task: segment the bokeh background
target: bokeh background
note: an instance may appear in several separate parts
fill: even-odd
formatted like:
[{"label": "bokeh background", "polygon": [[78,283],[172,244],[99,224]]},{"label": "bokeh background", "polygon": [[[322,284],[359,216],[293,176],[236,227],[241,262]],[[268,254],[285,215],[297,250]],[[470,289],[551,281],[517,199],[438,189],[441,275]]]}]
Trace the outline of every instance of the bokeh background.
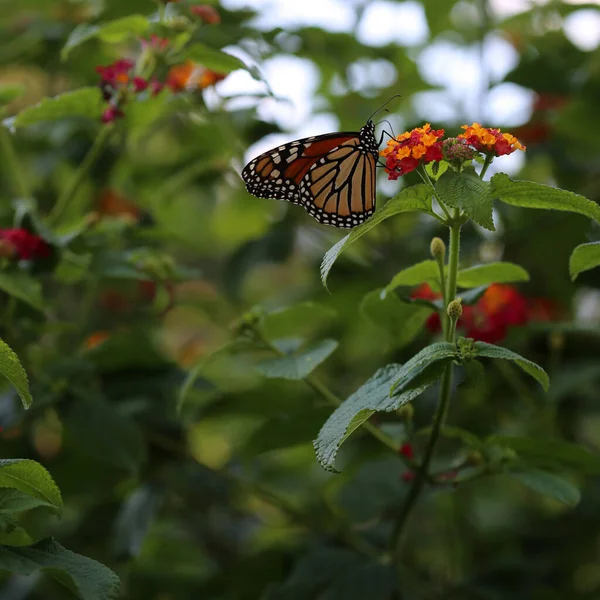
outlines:
[{"label": "bokeh background", "polygon": [[[337,599],[584,600],[600,598],[600,479],[561,471],[582,489],[582,501],[574,509],[537,494],[504,475],[429,491],[415,512],[408,533],[400,591],[391,591],[389,570],[360,556],[356,538],[384,550],[394,512],[408,489],[403,462],[358,433],[345,447],[338,462],[342,474],[325,473],[317,464],[311,442],[332,409],[304,382],[263,379],[253,368],[265,353],[251,344],[231,344],[241,317],[257,307],[274,314],[264,323],[270,339],[337,339],[340,347],[316,373],[322,382],[344,399],[387,362],[403,362],[434,338],[426,328],[412,340],[385,309],[365,310],[364,296],[386,285],[397,271],[428,257],[430,238],[447,235],[436,221],[411,213],[385,221],[341,258],[331,272],[328,295],[319,281],[319,261],[345,233],[316,223],[298,207],[248,196],[238,174],[246,161],[269,148],[298,137],[334,131],[356,131],[376,109],[397,93],[380,127],[399,133],[427,122],[454,135],[474,120],[516,134],[528,149],[497,160],[489,171],[558,186],[600,201],[600,2],[507,0],[303,0],[223,0],[213,5],[221,19],[196,33],[205,45],[235,55],[248,65],[205,89],[129,108],[116,136],[89,173],[58,225],[61,233],[86,232],[63,248],[56,264],[34,275],[43,292],[46,312],[7,302],[1,333],[20,354],[30,374],[35,404],[26,414],[6,387],[0,406],[3,455],[38,459],[54,476],[66,500],[63,519],[50,522],[31,514],[27,527],[112,567],[123,579],[122,597],[131,600],[330,600]],[[457,390],[449,422],[483,437],[496,433],[563,438],[600,453],[600,273],[592,270],[570,282],[568,258],[575,245],[600,238],[598,229],[581,216],[499,206],[495,208],[496,233],[469,224],[463,232],[462,265],[505,259],[525,266],[532,279],[517,290],[544,314],[510,330],[503,343],[545,367],[553,384],[547,396],[513,370],[486,365],[486,381],[475,389]],[[61,61],[61,49],[75,26],[157,11],[151,0],[0,0],[0,86],[20,84],[25,92],[4,109],[7,118],[48,96],[99,83],[95,67],[139,53],[139,42],[87,41]],[[12,136],[20,164],[41,217],[48,214],[102,127],[90,119],[67,118],[18,129]],[[0,600],[47,600],[72,597],[50,578],[4,575]],[[0,219],[9,228],[28,206],[15,190],[12,164],[3,148]],[[456,439],[442,443],[437,468],[450,469],[466,452]],[[434,392],[415,401],[415,428],[427,426],[435,408]],[[378,185],[379,206],[416,178],[388,182],[382,172]],[[379,423],[400,440],[408,434],[404,423],[392,416]],[[185,12],[195,2],[182,2],[169,10]]]}]

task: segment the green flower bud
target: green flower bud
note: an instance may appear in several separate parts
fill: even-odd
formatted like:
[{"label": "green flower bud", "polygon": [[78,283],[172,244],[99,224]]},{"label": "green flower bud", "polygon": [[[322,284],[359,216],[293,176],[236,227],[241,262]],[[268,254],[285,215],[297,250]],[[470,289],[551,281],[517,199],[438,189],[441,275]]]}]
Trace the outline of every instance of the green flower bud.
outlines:
[{"label": "green flower bud", "polygon": [[430,246],[430,250],[431,254],[434,258],[440,258],[444,259],[446,252],[446,246],[443,240],[438,237],[434,237],[431,242]]}]

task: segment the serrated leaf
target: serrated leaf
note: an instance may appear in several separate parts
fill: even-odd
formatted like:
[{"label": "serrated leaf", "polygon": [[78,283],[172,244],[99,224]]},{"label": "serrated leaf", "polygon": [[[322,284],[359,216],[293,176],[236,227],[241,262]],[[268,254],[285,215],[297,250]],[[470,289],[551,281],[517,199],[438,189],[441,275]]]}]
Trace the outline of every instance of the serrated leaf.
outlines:
[{"label": "serrated leaf", "polygon": [[600,455],[593,453],[578,445],[557,439],[537,438],[494,435],[486,439],[487,445],[496,445],[513,449],[524,459],[541,464],[561,464],[585,474],[594,475],[600,474]]},{"label": "serrated leaf", "polygon": [[149,26],[148,19],[141,15],[132,15],[98,25],[79,24],[70,34],[61,52],[61,60],[65,61],[72,50],[84,42],[96,37],[107,43],[119,43],[125,41],[130,38],[143,36],[148,30]]},{"label": "serrated leaf", "polygon": [[50,508],[56,512],[58,512],[55,506],[46,499],[32,495],[15,488],[0,488],[0,514],[10,515],[30,510],[34,508],[42,507],[46,507]]},{"label": "serrated leaf", "polygon": [[38,310],[43,311],[44,307],[41,284],[35,279],[26,273],[18,272],[0,272],[0,290],[24,302]]},{"label": "serrated leaf", "polygon": [[440,272],[438,264],[435,260],[425,260],[402,270],[394,276],[390,283],[385,288],[386,292],[390,292],[401,286],[414,286],[424,283],[428,283],[435,290],[440,290]]},{"label": "serrated leaf", "polygon": [[35,461],[27,459],[0,459],[0,488],[9,488],[17,490],[37,499],[53,509],[60,514],[63,505],[60,491],[48,471],[41,465]]},{"label": "serrated leaf", "polygon": [[271,378],[280,378],[294,380],[302,380],[312,372],[316,367],[327,359],[338,346],[338,342],[331,339],[326,339],[312,345],[298,354],[281,357],[267,360],[260,363],[256,366],[257,371],[266,377]]},{"label": "serrated leaf", "polygon": [[119,578],[109,568],[94,560],[69,551],[49,537],[31,546],[0,546],[0,569],[25,576],[41,571],[47,572],[83,600],[115,600],[119,597],[120,585]]},{"label": "serrated leaf", "polygon": [[473,288],[481,286],[485,286],[494,283],[504,283],[524,281],[529,281],[529,275],[525,269],[519,265],[508,262],[494,262],[489,264],[476,265],[459,271],[458,276],[458,286],[465,288]]},{"label": "serrated leaf", "polygon": [[21,399],[24,408],[28,409],[31,405],[33,400],[30,391],[27,373],[21,364],[17,355],[3,340],[0,340],[0,374],[4,376],[12,385],[17,391]]},{"label": "serrated leaf", "polygon": [[444,364],[438,363],[405,385],[401,391],[391,397],[390,392],[393,383],[397,380],[403,369],[402,365],[392,364],[380,369],[360,388],[355,392],[334,411],[321,429],[317,438],[314,443],[317,458],[323,469],[335,471],[335,460],[339,449],[348,437],[376,412],[389,412],[397,409],[416,398],[439,379],[444,368]]},{"label": "serrated leaf", "polygon": [[428,318],[432,313],[431,308],[415,303],[408,303],[403,301],[393,292],[382,297],[381,290],[374,290],[366,295],[361,304],[361,312],[371,321],[385,330],[392,336],[394,347],[403,347],[412,341],[419,333]]},{"label": "serrated leaf", "polygon": [[525,372],[530,375],[540,383],[546,392],[549,387],[549,378],[545,371],[537,364],[524,358],[518,354],[505,348],[478,341],[473,344],[473,350],[476,356],[499,359],[511,360],[521,368]]},{"label": "serrated leaf", "polygon": [[146,446],[140,429],[134,421],[116,411],[115,407],[104,401],[98,399],[90,400],[76,398],[65,420],[66,431],[76,444],[78,452],[96,460],[101,463],[126,471],[133,474],[137,473],[146,456]]},{"label": "serrated leaf", "polygon": [[438,180],[436,184],[436,189],[444,204],[453,208],[460,208],[474,221],[486,229],[495,231],[492,215],[493,207],[493,198],[489,182],[483,181],[471,167],[459,173],[451,170],[446,171]]},{"label": "serrated leaf", "polygon": [[417,377],[423,371],[430,366],[441,361],[445,364],[456,357],[456,346],[447,342],[441,342],[427,346],[414,356],[401,367],[393,384],[390,391],[390,395],[395,395],[403,392],[407,384]]},{"label": "serrated leaf", "polygon": [[100,89],[96,87],[86,87],[50,98],[46,98],[37,104],[21,111],[14,119],[12,123],[14,127],[23,127],[46,121],[52,121],[64,118],[83,117],[96,120],[100,119],[104,108],[104,104]]},{"label": "serrated leaf", "polygon": [[591,243],[581,244],[574,249],[569,260],[569,270],[571,278],[574,281],[581,272],[600,266],[600,242],[593,242]]},{"label": "serrated leaf", "polygon": [[119,560],[129,559],[138,555],[148,531],[157,514],[163,495],[161,491],[151,485],[147,484],[135,490],[126,500],[121,507],[114,526],[111,546],[112,554]]},{"label": "serrated leaf", "polygon": [[417,211],[431,213],[431,188],[425,184],[419,184],[403,189],[400,193],[390,200],[369,219],[360,225],[352,229],[350,233],[332,247],[325,255],[320,269],[323,285],[327,290],[327,277],[336,260],[346,249],[383,220],[400,213]]},{"label": "serrated leaf", "polygon": [[219,50],[214,49],[200,43],[195,43],[187,49],[185,53],[185,58],[201,65],[211,70],[222,73],[229,73],[238,69],[247,69],[245,63],[238,58],[232,55]]},{"label": "serrated leaf", "polygon": [[490,180],[494,197],[507,204],[520,207],[574,212],[585,216],[600,223],[600,205],[582,196],[566,190],[528,181],[513,181],[505,173],[497,173]]},{"label": "serrated leaf", "polygon": [[538,469],[530,468],[520,468],[507,474],[518,480],[533,490],[543,495],[548,496],[571,507],[577,506],[581,498],[580,491],[571,483],[558,475]]}]

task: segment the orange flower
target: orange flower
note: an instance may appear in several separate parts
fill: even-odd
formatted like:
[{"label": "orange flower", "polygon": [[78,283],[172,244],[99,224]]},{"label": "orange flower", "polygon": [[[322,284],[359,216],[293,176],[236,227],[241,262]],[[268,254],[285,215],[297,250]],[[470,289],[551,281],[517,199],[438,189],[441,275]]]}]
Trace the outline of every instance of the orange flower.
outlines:
[{"label": "orange flower", "polygon": [[473,123],[471,126],[463,125],[462,128],[466,131],[458,136],[459,139],[466,139],[476,150],[498,156],[507,155],[512,153],[517,150],[523,150],[527,149],[520,143],[516,137],[508,133],[502,133],[500,129],[486,128],[477,123]]},{"label": "orange flower", "polygon": [[102,191],[97,204],[98,212],[103,215],[117,217],[124,217],[132,220],[137,221],[140,215],[140,210],[136,205],[116,190],[109,188]]},{"label": "orange flower", "polygon": [[187,90],[200,89],[204,89],[224,79],[227,74],[218,73],[188,60],[182,64],[173,66],[170,70],[167,76],[166,85],[170,87],[173,92],[181,92]]},{"label": "orange flower", "polygon": [[220,23],[221,19],[219,12],[211,5],[201,4],[203,5],[194,5],[190,7],[191,14],[201,19],[204,23],[209,24],[216,24]]},{"label": "orange flower", "polygon": [[91,350],[97,347],[107,340],[110,337],[110,333],[107,331],[98,331],[88,336],[84,342],[84,346],[86,350]]},{"label": "orange flower", "polygon": [[422,127],[406,132],[387,142],[387,147],[379,153],[386,158],[386,170],[389,179],[394,180],[401,176],[414,170],[422,164],[442,160],[441,139],[444,134],[444,130],[432,130],[428,122]]}]

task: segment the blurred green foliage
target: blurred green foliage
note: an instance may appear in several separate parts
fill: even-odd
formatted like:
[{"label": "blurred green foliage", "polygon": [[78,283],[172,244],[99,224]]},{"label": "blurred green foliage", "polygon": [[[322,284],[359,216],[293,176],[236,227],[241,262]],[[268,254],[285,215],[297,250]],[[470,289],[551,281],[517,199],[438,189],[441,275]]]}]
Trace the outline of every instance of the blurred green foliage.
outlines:
[{"label": "blurred green foliage", "polygon": [[[598,239],[598,227],[577,213],[526,210],[527,187],[519,199],[495,204],[493,234],[471,224],[463,229],[461,269],[480,262],[519,263],[530,277],[510,275],[523,294],[551,304],[554,320],[512,328],[504,345],[544,367],[552,383],[548,393],[508,361],[472,363],[461,373],[433,467],[436,476],[410,519],[399,572],[384,559],[392,525],[411,485],[407,457],[380,443],[378,431],[399,446],[409,438],[416,454],[423,452],[438,390],[427,381],[418,403],[374,416],[339,449],[336,475],[320,468],[312,443],[336,402],[354,395],[385,363],[404,364],[433,338],[424,325],[433,305],[404,302],[414,280],[388,285],[401,271],[428,258],[431,237],[448,235],[438,222],[393,201],[375,215],[394,215],[354,242],[331,248],[325,270],[331,295],[321,285],[318,264],[342,234],[313,221],[299,208],[248,196],[238,175],[248,146],[280,128],[257,117],[257,107],[274,100],[266,82],[257,96],[224,98],[217,87],[141,95],[126,104],[124,118],[106,126],[99,121],[105,107],[95,67],[141,55],[140,34],[168,37],[171,50],[154,56],[153,72],[163,80],[174,63],[189,59],[225,75],[240,67],[239,59],[220,50],[236,46],[250,75],[261,82],[263,64],[272,57],[293,55],[310,61],[318,71],[317,110],[337,115],[341,130],[355,130],[392,95],[391,119],[408,129],[421,124],[420,93],[440,91],[424,76],[417,57],[435,42],[450,41],[461,49],[474,48],[497,35],[518,53],[518,65],[493,87],[509,82],[534,91],[533,110],[518,127],[487,123],[513,132],[528,147],[519,179],[560,186],[593,201],[583,213],[594,218],[600,196],[598,169],[600,50],[579,50],[560,27],[574,11],[599,8],[554,0],[501,19],[484,0],[421,1],[430,33],[420,46],[366,45],[352,33],[335,33],[315,27],[256,29],[252,10],[228,10],[212,2],[221,22],[209,25],[193,20],[187,0],[162,8],[150,0],[19,0],[0,9],[0,97],[5,125],[0,132],[0,229],[23,228],[40,235],[52,249],[43,259],[18,264],[8,256],[0,257],[0,336],[17,354],[29,376],[33,404],[27,412],[8,381],[2,383],[0,487],[0,599],[125,598],[129,600],[392,600],[585,600],[600,597],[599,499],[600,269],[589,269],[597,248],[579,250],[568,267],[573,247]],[[350,65],[371,60],[377,74],[391,64],[396,77],[354,86]],[[434,124],[453,133],[477,118],[458,107],[455,121]],[[485,107],[489,90],[463,89]],[[487,285],[471,273],[474,303]],[[371,2],[350,3],[359,20]],[[483,464],[498,465],[498,473],[478,477]],[[15,385],[28,404],[26,382]],[[398,189],[419,181],[410,174]],[[456,478],[442,476],[465,464]],[[411,201],[424,204],[416,186]]]}]

